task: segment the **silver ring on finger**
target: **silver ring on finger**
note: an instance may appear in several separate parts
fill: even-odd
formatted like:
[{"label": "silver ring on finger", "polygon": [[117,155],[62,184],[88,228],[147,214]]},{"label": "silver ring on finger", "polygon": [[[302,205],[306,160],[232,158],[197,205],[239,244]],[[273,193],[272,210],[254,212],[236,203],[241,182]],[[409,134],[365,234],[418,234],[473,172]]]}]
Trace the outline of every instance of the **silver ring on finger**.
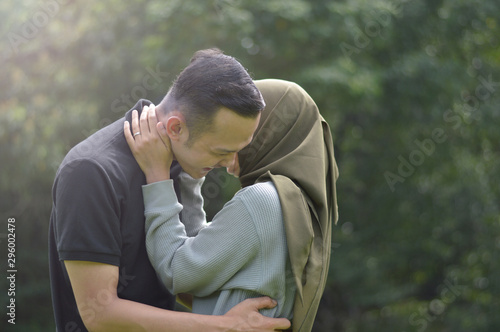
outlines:
[{"label": "silver ring on finger", "polygon": [[134,137],[138,135],[141,135],[141,132],[137,131],[139,132],[135,132],[133,135]]}]

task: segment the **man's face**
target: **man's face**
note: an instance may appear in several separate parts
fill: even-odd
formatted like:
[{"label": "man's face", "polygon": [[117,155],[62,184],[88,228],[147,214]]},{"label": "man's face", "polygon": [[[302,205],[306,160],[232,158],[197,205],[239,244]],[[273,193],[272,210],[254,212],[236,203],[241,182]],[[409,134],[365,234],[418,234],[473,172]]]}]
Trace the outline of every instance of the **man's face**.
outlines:
[{"label": "man's face", "polygon": [[172,150],[175,157],[184,171],[194,178],[200,178],[204,176],[211,170],[218,167],[231,167],[236,158],[237,152],[249,144],[260,120],[260,115],[255,118],[249,118],[243,117],[226,108],[221,108],[215,115],[211,129],[203,133],[188,146],[186,143],[189,137],[187,132],[177,141],[172,140]]}]

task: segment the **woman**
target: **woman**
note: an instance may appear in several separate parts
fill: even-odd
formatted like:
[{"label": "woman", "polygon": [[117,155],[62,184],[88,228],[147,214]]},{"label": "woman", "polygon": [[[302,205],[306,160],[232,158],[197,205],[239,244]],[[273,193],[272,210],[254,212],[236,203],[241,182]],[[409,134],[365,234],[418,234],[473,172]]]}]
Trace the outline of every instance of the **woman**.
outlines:
[{"label": "woman", "polygon": [[[196,236],[188,237],[186,232],[191,232],[178,220],[182,207],[175,196],[172,180],[153,183],[143,187],[145,204],[147,249],[152,264],[166,287],[173,293],[189,293],[194,295],[193,312],[218,315],[227,312],[232,307],[246,298],[266,295],[278,301],[276,308],[261,310],[262,314],[273,317],[284,317],[292,320],[293,331],[310,331],[312,327],[327,276],[331,246],[331,222],[338,220],[337,212],[335,182],[338,176],[329,126],[321,116],[314,102],[304,90],[294,83],[278,80],[262,80],[255,82],[266,102],[266,107],[262,112],[259,125],[250,144],[238,153],[233,165],[228,171],[239,177],[242,187],[215,217],[211,223],[200,230]],[[147,172],[155,167],[164,168],[166,164],[150,161],[146,157],[148,151],[135,143],[130,131],[126,131],[127,140],[142,169]],[[200,181],[184,176],[183,182],[199,190]],[[195,214],[183,214],[183,220],[189,224],[199,224],[188,220],[199,216]],[[133,132],[148,134],[146,129],[132,123]],[[153,150],[167,149],[156,146]]]}]

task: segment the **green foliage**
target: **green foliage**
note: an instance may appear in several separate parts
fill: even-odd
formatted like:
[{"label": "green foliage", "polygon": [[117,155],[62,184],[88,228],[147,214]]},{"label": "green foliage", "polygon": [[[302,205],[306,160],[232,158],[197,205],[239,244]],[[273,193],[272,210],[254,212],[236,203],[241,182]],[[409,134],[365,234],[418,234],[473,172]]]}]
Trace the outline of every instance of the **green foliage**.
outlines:
[{"label": "green foliage", "polygon": [[[19,318],[16,330],[44,331],[53,329],[47,266],[47,228],[51,205],[51,185],[57,168],[68,149],[100,128],[117,119],[140,97],[158,102],[195,50],[216,46],[239,59],[256,79],[271,77],[296,81],[309,91],[332,128],[341,176],[338,183],[340,221],[334,229],[330,275],[315,331],[494,331],[500,329],[499,278],[500,220],[499,205],[500,135],[496,128],[500,115],[500,5],[497,1],[367,0],[332,1],[318,0],[213,0],[127,1],[89,1],[49,0],[42,2],[25,0],[0,3],[1,30],[0,141],[2,154],[0,234],[5,234],[7,217],[15,217],[18,226]],[[211,216],[236,189],[234,182],[215,172],[204,188]],[[6,281],[2,278],[0,289],[6,289]],[[0,245],[5,248],[5,237],[0,237]]]}]

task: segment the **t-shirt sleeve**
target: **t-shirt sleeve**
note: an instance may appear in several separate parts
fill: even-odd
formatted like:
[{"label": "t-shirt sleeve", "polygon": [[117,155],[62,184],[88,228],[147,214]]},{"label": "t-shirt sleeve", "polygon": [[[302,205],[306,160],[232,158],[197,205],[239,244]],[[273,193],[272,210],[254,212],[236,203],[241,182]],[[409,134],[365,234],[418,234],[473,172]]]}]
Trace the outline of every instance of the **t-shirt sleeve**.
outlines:
[{"label": "t-shirt sleeve", "polygon": [[150,259],[158,275],[168,290],[173,293],[190,293],[196,296],[207,296],[220,288],[251,259],[258,253],[260,246],[260,241],[251,217],[243,202],[238,199],[232,199],[215,217],[210,225],[200,230],[196,237],[187,237],[183,223],[179,219],[179,214],[183,207],[178,203],[171,183],[165,181],[143,187],[143,191],[146,210],[146,245]]},{"label": "t-shirt sleeve", "polygon": [[75,160],[65,165],[59,172],[53,190],[53,195],[56,213],[55,220],[56,242],[60,260],[81,260],[97,262],[115,265],[119,266],[121,251],[121,239],[119,209],[119,202],[114,192],[112,184],[105,170],[98,164],[90,160]]}]

